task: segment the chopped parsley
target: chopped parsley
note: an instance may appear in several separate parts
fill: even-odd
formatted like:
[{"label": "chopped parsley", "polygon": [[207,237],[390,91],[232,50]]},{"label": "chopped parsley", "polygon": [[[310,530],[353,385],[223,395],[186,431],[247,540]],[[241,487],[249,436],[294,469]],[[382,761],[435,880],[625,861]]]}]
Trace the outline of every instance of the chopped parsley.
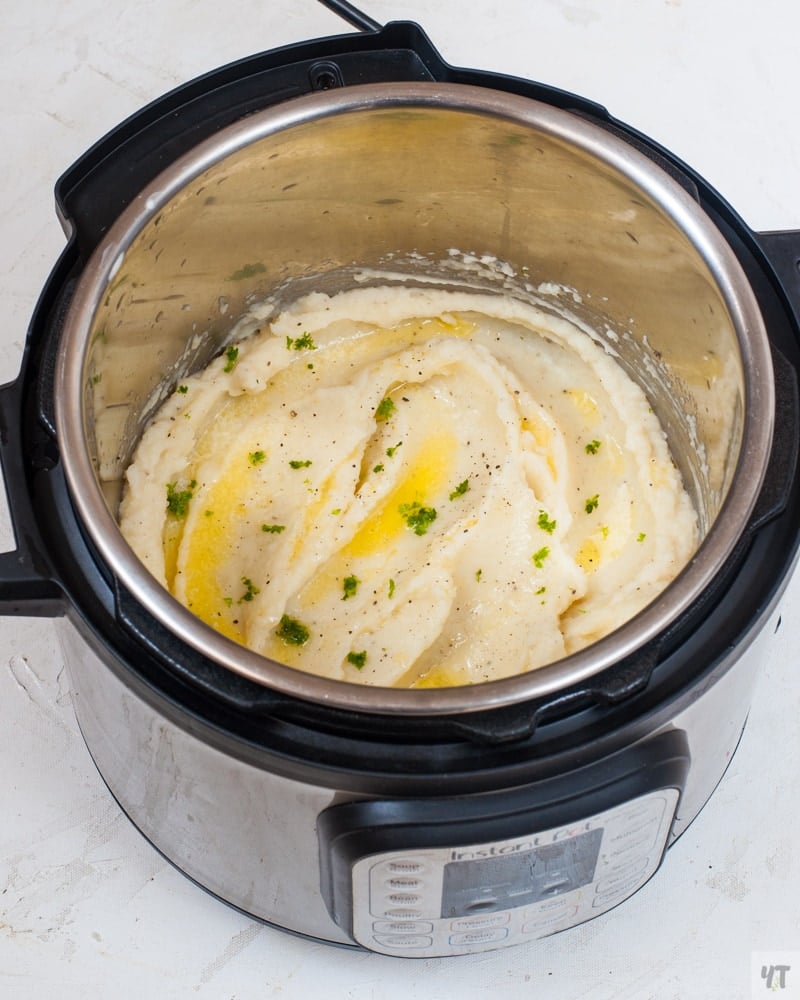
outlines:
[{"label": "chopped parsley", "polygon": [[601,446],[602,442],[596,439],[591,441],[585,445],[585,451],[587,454],[596,455]]},{"label": "chopped parsley", "polygon": [[449,495],[449,499],[452,501],[457,498],[462,496],[470,489],[468,478],[459,483]]},{"label": "chopped parsley", "polygon": [[394,595],[396,587],[395,580],[392,578],[390,578],[388,586],[388,596],[390,599]]},{"label": "chopped parsley", "polygon": [[545,586],[541,586],[538,590],[534,591],[536,596],[542,595],[546,592],[546,588]]},{"label": "chopped parsley", "polygon": [[232,372],[235,367],[238,360],[239,352],[239,348],[233,345],[229,345],[225,352],[226,361],[223,370],[226,374]]},{"label": "chopped parsley", "polygon": [[537,568],[542,568],[544,562],[550,553],[550,548],[546,546],[541,548],[533,554],[532,559]]},{"label": "chopped parsley", "polygon": [[187,394],[189,388],[187,384],[182,384],[176,387],[176,392],[180,394]]},{"label": "chopped parsley", "polygon": [[636,541],[640,543],[644,541],[646,537],[646,533],[644,532],[640,532],[636,540]]},{"label": "chopped parsley", "polygon": [[178,490],[176,482],[168,483],[166,487],[167,493],[167,500],[166,505],[169,513],[178,518],[182,518],[186,516],[189,503],[193,497],[197,483],[194,479],[188,484],[188,488],[183,490]]},{"label": "chopped parsley", "polygon": [[584,507],[586,513],[589,514],[593,512],[599,505],[599,496],[600,495],[596,494],[586,500]]},{"label": "chopped parsley", "polygon": [[482,570],[480,567],[475,573],[475,578],[476,582],[480,582],[482,575]]},{"label": "chopped parsley", "polygon": [[384,422],[390,419],[396,409],[395,404],[391,397],[385,396],[378,405],[375,412],[375,420],[378,422]]},{"label": "chopped parsley", "polygon": [[293,338],[289,336],[286,337],[286,346],[287,350],[293,350],[297,351],[306,350],[315,350],[316,346],[311,335],[306,331],[302,336],[297,338]]},{"label": "chopped parsley", "polygon": [[386,449],[386,455],[389,457],[393,457],[396,452],[402,445],[402,441],[394,446],[390,447]]},{"label": "chopped parsley", "polygon": [[290,460],[289,464],[292,469],[298,469],[310,467],[312,464],[312,460]]},{"label": "chopped parsley", "polygon": [[298,620],[284,614],[281,618],[276,631],[276,636],[289,645],[300,646],[304,645],[310,638],[310,633],[308,628]]},{"label": "chopped parsley", "polygon": [[347,654],[347,662],[354,666],[357,670],[362,670],[366,664],[367,655],[366,651],[356,652],[352,651]]},{"label": "chopped parsley", "polygon": [[246,590],[239,600],[239,603],[246,602],[252,602],[255,596],[260,593],[260,589],[256,586],[254,584],[250,578],[242,577],[241,581]]},{"label": "chopped parsley", "polygon": [[242,267],[231,274],[227,280],[232,281],[240,281],[266,272],[266,268],[264,264],[260,262],[246,264]]},{"label": "chopped parsley", "polygon": [[285,529],[285,525],[275,524],[261,524],[261,531],[266,533],[277,534],[282,533]]},{"label": "chopped parsley", "polygon": [[540,509],[537,523],[540,529],[541,529],[551,535],[557,526],[557,521],[549,518],[547,512]]},{"label": "chopped parsley", "polygon": [[343,595],[342,600],[346,600],[355,596],[360,581],[355,575],[350,575],[343,580]]},{"label": "chopped parsley", "polygon": [[401,504],[398,509],[408,527],[412,529],[417,535],[421,536],[427,533],[429,527],[435,520],[437,516],[437,512],[434,508],[422,506],[417,500],[409,504]]},{"label": "chopped parsley", "polygon": [[379,463],[373,467],[373,473],[378,473],[383,471],[384,467],[383,463]]},{"label": "chopped parsley", "polygon": [[265,461],[266,457],[266,453],[262,450],[258,450],[249,454],[248,458],[251,465],[255,466],[261,464]]}]

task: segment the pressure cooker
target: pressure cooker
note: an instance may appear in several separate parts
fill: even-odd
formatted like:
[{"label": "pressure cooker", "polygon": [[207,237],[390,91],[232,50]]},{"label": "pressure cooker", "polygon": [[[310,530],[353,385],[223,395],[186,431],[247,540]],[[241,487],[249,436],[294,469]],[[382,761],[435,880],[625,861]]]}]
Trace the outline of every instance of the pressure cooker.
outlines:
[{"label": "pressure cooker", "polygon": [[[344,2],[330,4],[362,31],[266,51],[187,83],[130,117],[85,153],[58,181],[55,200],[68,240],[32,315],[19,378],[0,389],[0,453],[18,547],[0,558],[0,613],[55,617],[81,731],[102,778],[131,821],[176,867],[220,899],[269,924],[323,941],[405,957],[458,955],[533,941],[610,911],[642,887],[713,792],[739,742],[779,601],[796,561],[800,531],[799,428],[800,235],[753,232],[692,167],[589,100],[532,81],[447,65],[415,23],[379,25]],[[422,690],[369,687],[308,675],[248,651],[194,617],[147,572],[118,531],[117,513],[126,467],[145,426],[167,393],[225,349],[233,326],[254,301],[396,281],[465,287],[571,310],[638,381],[661,422],[702,528],[700,546],[677,578],[636,617],[585,649],[521,676],[467,686]]]}]

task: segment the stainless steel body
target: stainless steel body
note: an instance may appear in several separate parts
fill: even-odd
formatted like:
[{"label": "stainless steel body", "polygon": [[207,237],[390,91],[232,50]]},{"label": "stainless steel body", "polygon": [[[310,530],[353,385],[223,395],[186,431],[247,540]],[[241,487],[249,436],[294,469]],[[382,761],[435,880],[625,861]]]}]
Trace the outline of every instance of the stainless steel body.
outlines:
[{"label": "stainless steel body", "polygon": [[[326,808],[364,796],[320,782],[316,784],[287,777],[266,757],[260,766],[212,745],[199,734],[167,718],[125,684],[84,642],[77,631],[66,620],[60,630],[80,728],[95,762],[113,795],[144,836],[183,872],[216,895],[248,913],[283,928],[336,943],[353,945],[352,939],[332,920],[321,893],[319,817]],[[755,679],[768,652],[773,617],[752,631],[744,647],[731,652],[705,681],[703,689],[681,699],[680,705],[666,705],[649,724],[647,736],[675,729],[687,735],[692,762],[669,839],[674,840],[696,816],[722,777],[744,729]],[[382,795],[378,780],[372,796]]]}]

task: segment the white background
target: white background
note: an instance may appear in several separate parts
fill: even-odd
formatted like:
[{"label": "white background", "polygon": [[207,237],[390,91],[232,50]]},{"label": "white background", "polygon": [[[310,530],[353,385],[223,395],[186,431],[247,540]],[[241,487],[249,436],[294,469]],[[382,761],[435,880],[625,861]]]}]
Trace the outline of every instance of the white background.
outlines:
[{"label": "white background", "polygon": [[[617,1000],[727,1000],[768,995],[760,965],[796,959],[780,996],[800,996],[800,726],[800,621],[800,585],[795,578],[783,602],[783,626],[772,640],[744,739],[725,779],[701,815],[669,853],[655,880],[621,908],[573,931],[524,947],[456,960],[403,961],[311,943],[260,925],[207,896],[165,863],[120,814],[96,772],[76,729],[59,649],[49,621],[0,619],[0,998],[11,1000],[131,998],[242,1000],[267,997],[429,1000],[457,997]],[[361,0],[376,21],[417,20],[450,63],[526,76],[589,97],[663,144],[705,176],[756,230],[800,229],[800,138],[796,101],[800,8],[790,0],[738,3],[716,0]],[[0,0],[0,382],[15,377],[34,301],[64,242],[53,209],[52,187],[58,175],[93,141],[152,98],[209,69],[264,49],[350,29],[313,0],[143,0],[125,5],[110,0]],[[13,548],[7,517],[0,522],[0,541]]]}]

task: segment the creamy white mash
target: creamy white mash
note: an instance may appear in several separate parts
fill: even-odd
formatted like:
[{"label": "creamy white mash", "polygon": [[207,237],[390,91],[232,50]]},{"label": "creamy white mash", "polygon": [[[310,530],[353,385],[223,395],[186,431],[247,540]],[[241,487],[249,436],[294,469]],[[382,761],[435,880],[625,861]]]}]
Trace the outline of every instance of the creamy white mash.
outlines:
[{"label": "creamy white mash", "polygon": [[205,369],[180,383],[145,432],[129,469],[121,513],[121,530],[145,565],[184,605],[217,630],[262,654],[313,674],[375,685],[423,687],[477,683],[529,671],[586,646],[626,621],[655,597],[686,563],[696,546],[696,516],[670,455],[662,429],[639,388],[597,342],[570,322],[507,297],[386,286],[304,298],[272,320],[244,323],[241,338]]}]

